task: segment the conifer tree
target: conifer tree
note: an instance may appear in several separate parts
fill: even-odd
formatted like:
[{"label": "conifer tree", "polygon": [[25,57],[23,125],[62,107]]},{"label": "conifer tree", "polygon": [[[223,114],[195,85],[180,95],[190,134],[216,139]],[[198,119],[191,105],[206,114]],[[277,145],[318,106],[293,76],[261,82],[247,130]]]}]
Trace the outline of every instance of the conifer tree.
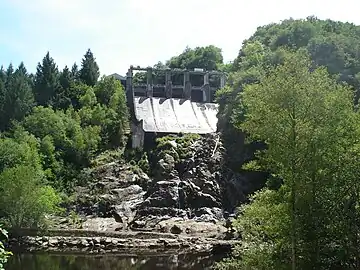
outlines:
[{"label": "conifer tree", "polygon": [[41,64],[39,63],[37,67],[37,71],[35,76],[34,87],[34,92],[37,103],[44,106],[48,105],[52,105],[53,98],[54,98],[57,91],[60,86],[59,81],[59,74],[57,66],[53,59],[47,51],[46,55],[43,59]]},{"label": "conifer tree", "polygon": [[3,108],[5,100],[5,82],[6,78],[5,71],[3,68],[3,66],[1,66],[0,71],[0,123],[4,122],[3,121]]},{"label": "conifer tree", "polygon": [[100,75],[99,68],[92,53],[90,49],[89,48],[82,60],[82,65],[80,71],[80,80],[84,83],[90,86],[94,86],[96,83]]},{"label": "conifer tree", "polygon": [[66,65],[60,75],[59,82],[60,82],[60,86],[64,89],[69,89],[71,84],[73,80],[73,77],[71,72],[67,66]]},{"label": "conifer tree", "polygon": [[72,73],[66,65],[59,76],[59,81],[60,87],[58,87],[54,97],[53,106],[56,108],[64,109],[68,108],[71,104],[70,93],[70,88],[74,81],[72,74]]},{"label": "conifer tree", "polygon": [[71,76],[73,77],[74,81],[77,81],[79,78],[79,72],[78,67],[76,63],[74,63],[71,69]]},{"label": "conifer tree", "polygon": [[26,68],[22,62],[14,73],[13,70],[12,65],[10,65],[7,71],[6,80],[5,84],[0,82],[0,93],[2,92],[1,98],[2,102],[1,111],[1,124],[0,129],[8,128],[12,120],[17,120],[19,121],[30,112],[34,104],[34,98],[29,77]]}]

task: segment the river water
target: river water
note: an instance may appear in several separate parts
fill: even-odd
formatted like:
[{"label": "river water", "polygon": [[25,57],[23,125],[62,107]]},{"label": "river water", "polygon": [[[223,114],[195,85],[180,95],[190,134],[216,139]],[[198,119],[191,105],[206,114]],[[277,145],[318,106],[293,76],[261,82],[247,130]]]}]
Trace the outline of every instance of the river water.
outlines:
[{"label": "river water", "polygon": [[5,267],[6,270],[100,270],[119,270],[121,269],[130,270],[201,270],[211,269],[211,267],[215,261],[219,261],[221,258],[217,257],[217,258],[209,254],[176,254],[164,255],[166,254],[146,255],[137,256],[135,255],[101,255],[66,254],[62,253],[58,254],[44,253],[23,253],[12,256]]}]

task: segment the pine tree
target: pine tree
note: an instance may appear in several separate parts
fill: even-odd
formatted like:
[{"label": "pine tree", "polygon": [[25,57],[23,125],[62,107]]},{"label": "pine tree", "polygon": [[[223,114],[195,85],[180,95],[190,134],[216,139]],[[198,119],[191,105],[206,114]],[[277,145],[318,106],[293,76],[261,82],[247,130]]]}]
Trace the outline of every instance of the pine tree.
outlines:
[{"label": "pine tree", "polygon": [[0,68],[0,80],[4,81],[5,79],[5,71],[3,65],[1,65]]},{"label": "pine tree", "polygon": [[57,66],[53,59],[48,52],[42,61],[42,64],[38,63],[37,70],[35,77],[34,86],[34,91],[36,100],[38,104],[44,106],[48,105],[52,105],[53,98],[54,98],[57,91],[60,86],[59,81],[59,74]]},{"label": "pine tree", "polygon": [[90,86],[94,86],[96,83],[100,75],[99,68],[92,53],[90,49],[88,49],[82,61],[82,66],[80,70],[80,80],[84,83]]},{"label": "pine tree", "polygon": [[2,87],[0,82],[0,130],[4,130],[8,125],[9,119],[9,113],[7,110],[8,106],[6,106],[7,98],[8,93],[11,89],[12,82],[14,69],[12,63],[10,63],[7,69],[2,71],[2,82],[3,80]]},{"label": "pine tree", "polygon": [[67,66],[65,66],[65,67],[61,73],[59,78],[60,86],[64,89],[69,89],[71,84],[73,80],[72,72],[71,72]]},{"label": "pine tree", "polygon": [[12,63],[10,63],[6,71],[5,72],[5,88],[10,82],[14,71]]},{"label": "pine tree", "polygon": [[73,77],[74,81],[78,81],[79,77],[79,72],[78,67],[76,63],[74,63],[71,69],[71,76]]},{"label": "pine tree", "polygon": [[8,128],[12,120],[16,120],[20,121],[30,112],[34,104],[34,98],[29,77],[28,78],[27,70],[22,62],[14,73],[13,70],[12,65],[9,66],[6,77],[6,81],[2,88],[3,93],[2,97],[3,101],[3,105],[1,109],[1,124],[0,129]]},{"label": "pine tree", "polygon": [[71,104],[70,91],[72,85],[74,81],[74,79],[72,75],[72,73],[66,65],[63,70],[60,74],[59,79],[60,87],[57,88],[53,102],[53,106],[56,108],[64,109],[68,108]]},{"label": "pine tree", "polygon": [[3,113],[3,108],[5,101],[5,83],[6,79],[5,70],[4,71],[3,66],[1,66],[0,71],[0,123],[4,122],[3,121],[3,117],[4,111]]},{"label": "pine tree", "polygon": [[27,71],[25,66],[23,62],[21,62],[17,70],[19,72],[25,75],[27,75]]}]

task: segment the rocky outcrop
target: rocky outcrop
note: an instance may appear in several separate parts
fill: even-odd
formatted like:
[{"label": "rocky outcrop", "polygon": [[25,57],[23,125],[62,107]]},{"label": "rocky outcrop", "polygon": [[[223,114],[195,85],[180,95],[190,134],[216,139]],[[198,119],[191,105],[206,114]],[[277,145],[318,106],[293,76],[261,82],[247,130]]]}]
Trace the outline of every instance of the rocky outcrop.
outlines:
[{"label": "rocky outcrop", "polygon": [[175,234],[197,234],[206,233],[212,235],[221,234],[226,231],[225,222],[238,204],[247,200],[247,195],[262,186],[264,177],[257,174],[239,174],[232,171],[225,166],[225,151],[218,134],[209,134],[202,137],[193,135],[175,136],[168,136],[159,139],[155,150],[149,154],[150,172],[149,176],[136,166],[127,164],[123,162],[113,162],[93,169],[87,187],[77,187],[75,203],[72,209],[85,218],[81,222],[82,229],[112,231],[134,230],[168,232]]},{"label": "rocky outcrop", "polygon": [[145,196],[145,200],[140,204],[131,226],[133,228],[141,228],[156,229],[158,223],[165,219],[176,217],[186,220],[192,220],[204,222],[216,223],[224,221],[240,202],[245,202],[248,194],[262,186],[264,177],[256,174],[238,174],[225,167],[225,150],[217,134],[209,134],[198,139],[191,137],[186,142],[186,136],[163,139],[158,150],[153,156],[155,156],[153,163],[154,178]]},{"label": "rocky outcrop", "polygon": [[127,225],[133,220],[137,209],[143,202],[147,188],[151,181],[146,174],[134,169],[131,165],[120,162],[113,162],[96,168],[91,172],[90,181],[86,187],[77,187],[75,195],[77,195],[72,205],[71,209],[83,216],[88,216],[82,227],[85,229],[90,229],[99,228],[99,230],[113,230],[126,229]]}]

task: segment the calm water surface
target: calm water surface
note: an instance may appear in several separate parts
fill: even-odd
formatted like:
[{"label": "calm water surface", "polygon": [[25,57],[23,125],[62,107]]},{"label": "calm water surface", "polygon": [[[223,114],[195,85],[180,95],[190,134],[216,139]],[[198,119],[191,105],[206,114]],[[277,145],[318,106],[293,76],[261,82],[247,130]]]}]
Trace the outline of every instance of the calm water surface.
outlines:
[{"label": "calm water surface", "polygon": [[100,270],[117,270],[121,269],[132,270],[173,270],[177,269],[182,270],[194,270],[211,269],[211,267],[215,261],[219,261],[221,258],[216,258],[208,254],[178,254],[164,255],[158,254],[154,256],[117,255],[90,255],[60,254],[38,253],[24,253],[22,254],[16,254],[10,259],[5,268],[7,270]]}]

